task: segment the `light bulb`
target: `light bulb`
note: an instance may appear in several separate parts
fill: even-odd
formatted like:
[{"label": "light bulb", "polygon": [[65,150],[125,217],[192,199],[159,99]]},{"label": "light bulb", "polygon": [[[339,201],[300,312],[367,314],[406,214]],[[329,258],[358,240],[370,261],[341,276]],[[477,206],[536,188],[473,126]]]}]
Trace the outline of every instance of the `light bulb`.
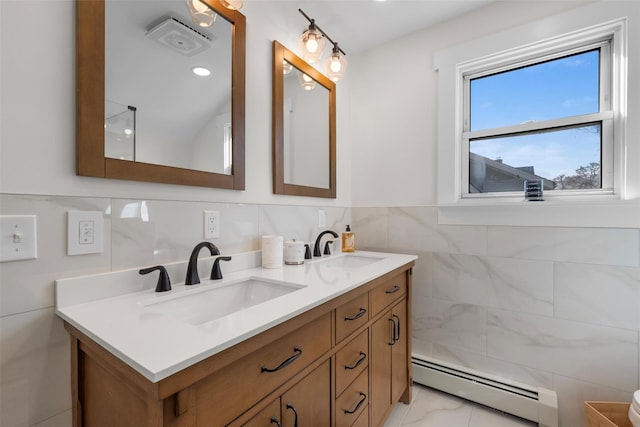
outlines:
[{"label": "light bulb", "polygon": [[310,35],[305,44],[307,49],[309,53],[315,53],[318,49],[318,43],[315,38],[314,36]]},{"label": "light bulb", "polygon": [[342,67],[340,62],[339,59],[332,56],[330,66],[331,71],[335,73],[339,73]]}]

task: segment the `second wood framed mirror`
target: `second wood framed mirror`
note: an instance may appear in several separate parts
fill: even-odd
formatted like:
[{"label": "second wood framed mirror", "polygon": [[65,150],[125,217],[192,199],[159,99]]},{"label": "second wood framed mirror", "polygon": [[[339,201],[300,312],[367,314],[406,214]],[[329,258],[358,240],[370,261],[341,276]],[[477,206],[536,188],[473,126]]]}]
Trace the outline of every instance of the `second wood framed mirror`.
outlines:
[{"label": "second wood framed mirror", "polygon": [[273,41],[273,126],[273,193],[278,194],[331,198],[336,198],[336,100],[335,83],[278,42]]}]

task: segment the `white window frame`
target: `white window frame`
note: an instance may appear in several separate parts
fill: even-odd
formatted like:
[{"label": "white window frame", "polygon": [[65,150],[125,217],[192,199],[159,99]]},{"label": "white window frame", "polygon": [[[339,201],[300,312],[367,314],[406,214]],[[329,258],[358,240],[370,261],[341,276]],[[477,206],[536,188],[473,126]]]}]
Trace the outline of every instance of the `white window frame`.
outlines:
[{"label": "white window frame", "polygon": [[[638,33],[629,23],[640,22],[640,13],[625,3],[598,2],[500,32],[484,36],[435,52],[434,65],[437,77],[437,196],[438,220],[439,224],[477,225],[604,227],[640,227],[640,173],[637,162],[640,154],[640,140],[626,135],[637,135],[639,125],[627,117],[637,117],[639,110],[630,96],[640,84],[637,80],[627,78],[638,70]],[[462,189],[469,184],[462,181],[463,129],[464,120],[462,72],[472,63],[479,66],[495,64],[499,60],[512,63],[531,58],[534,51],[553,46],[560,50],[604,40],[611,37],[613,60],[611,64],[611,104],[613,113],[613,194],[601,191],[546,197],[544,202],[525,202],[523,193],[513,196],[462,198]]]},{"label": "white window frame", "polygon": [[[491,57],[482,59],[479,64],[472,60],[459,68],[461,74],[463,99],[461,107],[463,116],[462,127],[461,172],[461,198],[521,197],[523,192],[501,192],[473,193],[469,192],[469,165],[470,141],[477,138],[502,137],[533,131],[572,127],[597,123],[601,124],[601,189],[585,190],[565,190],[545,191],[544,198],[594,194],[613,194],[614,186],[614,161],[613,157],[614,147],[614,114],[611,101],[611,71],[612,57],[610,48],[614,38],[610,34],[601,40],[573,40],[568,47],[563,43],[559,46],[542,44],[541,46],[533,46],[524,58],[520,57],[514,60],[508,55],[501,55],[493,62]],[[555,119],[473,131],[469,131],[470,115],[470,83],[473,79],[508,71],[553,60],[596,49],[600,50],[599,75],[599,112]]]}]

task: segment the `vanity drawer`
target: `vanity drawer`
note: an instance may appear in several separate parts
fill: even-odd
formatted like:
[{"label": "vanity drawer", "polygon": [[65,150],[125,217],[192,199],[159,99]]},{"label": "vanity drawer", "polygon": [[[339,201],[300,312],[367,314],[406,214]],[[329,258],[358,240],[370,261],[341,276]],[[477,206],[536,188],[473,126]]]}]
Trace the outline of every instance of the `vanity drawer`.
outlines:
[{"label": "vanity drawer", "polygon": [[389,305],[407,293],[407,278],[405,272],[404,272],[388,280],[370,291],[372,316],[376,315]]},{"label": "vanity drawer", "polygon": [[336,388],[336,396],[340,396],[345,389],[369,364],[368,337],[368,329],[361,333],[336,354],[336,378],[335,382]]},{"label": "vanity drawer", "polygon": [[331,348],[331,312],[326,314],[235,362],[197,383],[196,388],[198,409],[197,414],[197,425],[211,425],[211,419],[224,425],[295,375]]},{"label": "vanity drawer", "polygon": [[358,419],[362,412],[367,410],[369,389],[368,378],[368,369],[365,369],[349,387],[345,391],[341,396],[336,399],[336,427],[348,427],[355,423]]},{"label": "vanity drawer", "polygon": [[366,324],[369,319],[368,304],[369,293],[365,293],[338,307],[335,311],[336,335],[336,343],[338,343],[348,336],[362,325]]}]

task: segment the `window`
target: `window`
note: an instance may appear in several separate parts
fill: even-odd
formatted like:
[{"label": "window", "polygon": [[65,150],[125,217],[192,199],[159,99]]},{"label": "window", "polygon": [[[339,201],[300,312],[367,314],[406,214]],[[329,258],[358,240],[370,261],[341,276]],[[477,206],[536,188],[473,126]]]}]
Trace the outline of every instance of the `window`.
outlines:
[{"label": "window", "polygon": [[591,194],[613,193],[614,113],[611,100],[612,36],[600,37],[596,40],[574,42],[569,47],[559,44],[550,45],[518,58],[485,58],[481,64],[473,64],[461,73],[463,97],[461,191],[463,198],[508,196],[521,195],[525,180],[542,181],[545,195]]}]

